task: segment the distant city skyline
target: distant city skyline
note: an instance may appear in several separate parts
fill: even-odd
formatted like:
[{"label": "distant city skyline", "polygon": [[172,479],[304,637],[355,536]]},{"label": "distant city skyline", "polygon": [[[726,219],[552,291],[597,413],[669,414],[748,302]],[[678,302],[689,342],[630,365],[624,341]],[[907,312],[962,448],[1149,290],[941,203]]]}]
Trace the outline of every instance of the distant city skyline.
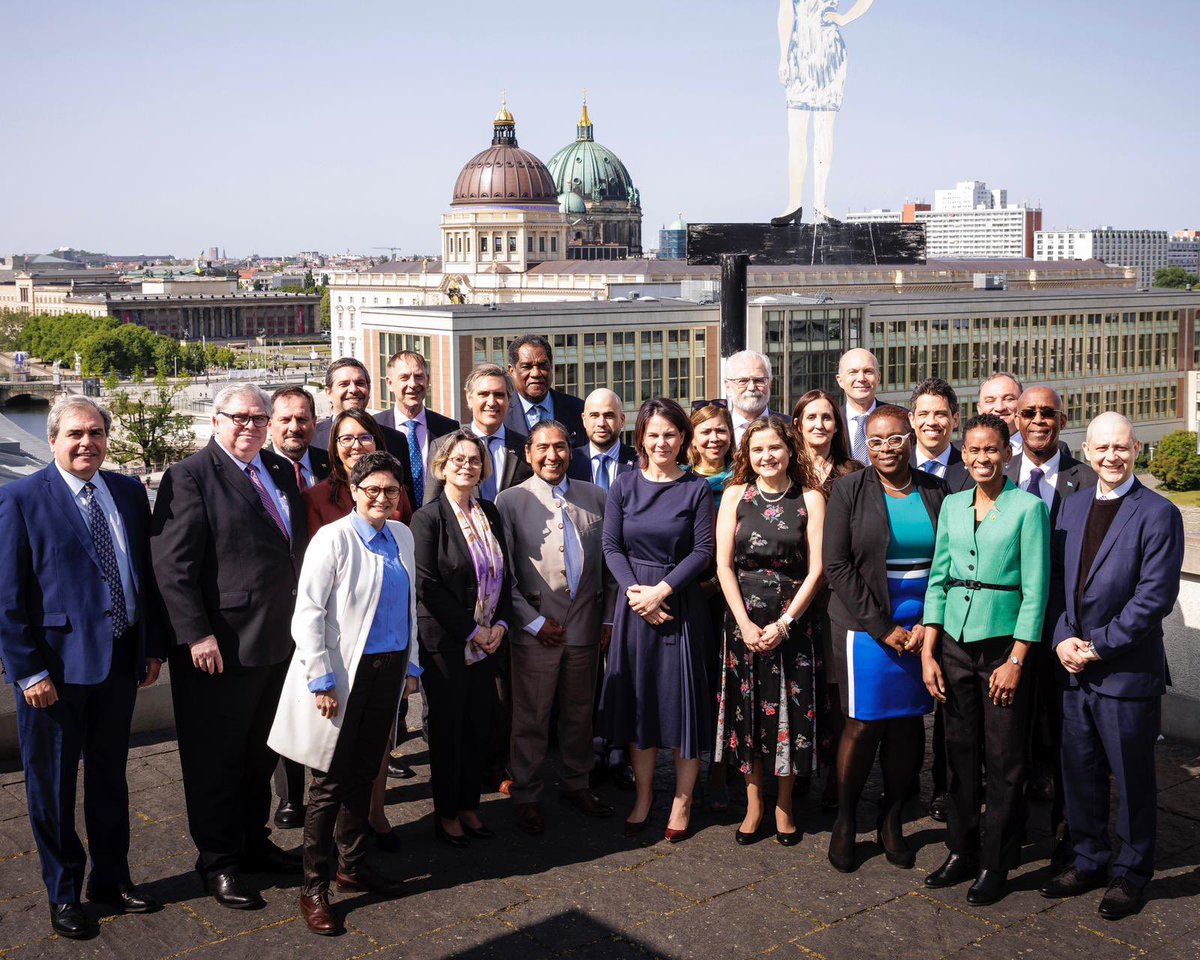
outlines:
[{"label": "distant city skyline", "polygon": [[[301,251],[434,254],[457,172],[490,141],[491,123],[505,89],[521,145],[545,160],[573,139],[585,85],[596,138],[622,158],[641,192],[647,247],[681,211],[687,220],[760,220],[779,212],[786,198],[786,120],[772,0],[699,0],[686,4],[609,0],[602,15],[567,16],[561,4],[530,0],[497,17],[495,7],[471,0],[435,6],[368,0],[242,4],[219,0],[201,7],[122,0],[99,5],[72,0],[54,5],[12,5],[0,18],[10,39],[0,69],[9,97],[0,254],[49,251],[61,245],[124,254],[165,252],[188,258],[216,245],[233,257]],[[829,198],[835,216],[933,197],[934,190],[975,178],[1008,189],[1010,202],[1042,206],[1046,229],[1117,227],[1174,230],[1200,225],[1200,197],[1191,160],[1200,143],[1183,91],[1196,90],[1200,72],[1190,46],[1200,27],[1200,3],[1163,0],[1149,17],[1116,0],[947,4],[936,0],[879,0],[868,16],[844,29],[851,65]]]}]

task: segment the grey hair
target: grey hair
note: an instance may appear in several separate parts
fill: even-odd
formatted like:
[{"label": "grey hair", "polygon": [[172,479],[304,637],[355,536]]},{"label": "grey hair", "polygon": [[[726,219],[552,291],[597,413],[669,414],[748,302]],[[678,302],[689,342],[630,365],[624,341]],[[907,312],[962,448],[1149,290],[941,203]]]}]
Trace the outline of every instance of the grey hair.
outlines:
[{"label": "grey hair", "polygon": [[507,393],[510,399],[515,391],[514,383],[503,367],[494,363],[484,363],[473,368],[466,378],[464,385],[464,393],[469,396],[473,392],[478,380],[495,377],[504,380]]},{"label": "grey hair", "polygon": [[1000,378],[1005,378],[1010,380],[1016,384],[1018,389],[1018,395],[1024,392],[1025,389],[1021,380],[1014,374],[1008,371],[996,371],[983,380],[979,386],[980,394],[986,386],[993,381]]},{"label": "grey hair", "polygon": [[261,406],[264,413],[270,414],[272,408],[270,400],[266,392],[254,384],[242,383],[231,383],[221,388],[213,398],[212,411],[214,415],[218,414],[230,399],[238,395],[250,397]]},{"label": "grey hair", "polygon": [[768,356],[761,352],[748,349],[736,352],[725,359],[725,365],[726,371],[735,362],[756,360],[761,362],[764,366],[766,370],[768,378],[773,379],[773,373],[771,360]]},{"label": "grey hair", "polygon": [[110,432],[112,419],[109,411],[104,406],[94,399],[83,395],[66,395],[56,400],[49,410],[47,421],[47,436],[50,440],[56,438],[62,416],[73,409],[85,409],[98,413],[102,419],[106,435]]}]

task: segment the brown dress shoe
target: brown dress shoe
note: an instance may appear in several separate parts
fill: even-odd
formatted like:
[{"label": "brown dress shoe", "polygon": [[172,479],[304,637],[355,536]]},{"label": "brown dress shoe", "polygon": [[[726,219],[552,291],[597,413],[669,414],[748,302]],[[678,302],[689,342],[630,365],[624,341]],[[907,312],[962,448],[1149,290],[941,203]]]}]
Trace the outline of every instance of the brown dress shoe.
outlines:
[{"label": "brown dress shoe", "polygon": [[543,833],[545,826],[545,821],[543,812],[539,803],[535,802],[517,804],[516,809],[516,826],[523,832],[529,835],[537,835]]},{"label": "brown dress shoe", "polygon": [[587,788],[581,788],[568,791],[564,790],[560,794],[562,800],[570,804],[587,816],[597,818],[604,818],[612,816],[614,812],[613,807],[605,803],[591,790]]},{"label": "brown dress shoe", "polygon": [[339,933],[341,929],[338,922],[331,912],[328,900],[327,892],[323,891],[313,896],[301,895],[300,900],[300,908],[302,916],[309,930],[318,935],[327,936]]},{"label": "brown dress shoe", "polygon": [[367,892],[386,898],[397,898],[405,895],[406,891],[402,883],[386,877],[363,865],[361,865],[351,872],[344,872],[339,868],[335,877],[338,892]]}]

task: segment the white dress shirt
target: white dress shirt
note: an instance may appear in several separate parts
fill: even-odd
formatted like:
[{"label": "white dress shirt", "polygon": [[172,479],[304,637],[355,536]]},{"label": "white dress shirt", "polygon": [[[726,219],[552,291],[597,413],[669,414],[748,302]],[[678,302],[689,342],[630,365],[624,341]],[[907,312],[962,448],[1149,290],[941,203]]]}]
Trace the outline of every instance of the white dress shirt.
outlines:
[{"label": "white dress shirt", "polygon": [[762,412],[753,417],[747,418],[741,412],[730,404],[729,410],[733,426],[733,446],[735,451],[739,446],[746,429],[754,420],[769,414],[769,407],[765,407]]},{"label": "white dress shirt", "polygon": [[1103,492],[1098,483],[1095,488],[1095,499],[1103,501],[1119,499],[1125,496],[1131,490],[1135,480],[1135,478],[1132,474],[1128,479],[1108,493]]},{"label": "white dress shirt", "polygon": [[[851,456],[855,457],[854,442],[858,430],[856,418],[863,417],[863,434],[865,438],[865,419],[879,404],[874,400],[866,412],[860,413],[848,403],[844,405],[843,413],[847,434],[847,449]],[[869,466],[869,457],[867,462],[863,466]]]},{"label": "white dress shirt", "polygon": [[[616,480],[618,464],[618,458],[620,447],[620,441],[616,440],[607,450],[602,450],[589,441],[589,463],[591,467],[591,475],[594,483],[600,484],[598,471],[602,469],[607,470],[609,486]],[[602,457],[601,461],[597,464],[596,457]]]},{"label": "white dress shirt", "polygon": [[[471,432],[484,441],[491,453],[493,462],[493,474],[496,492],[499,493],[500,489],[499,484],[503,474],[507,453],[505,442],[506,432],[505,427],[502,423],[494,433],[489,435],[479,427],[473,420],[470,426]],[[490,442],[493,438],[497,441],[494,445]]]},{"label": "white dress shirt", "polygon": [[[559,507],[563,531],[564,554],[569,593],[572,599],[577,595],[584,560],[582,544],[578,532],[571,520],[566,505],[566,498],[570,480],[565,478],[558,484],[550,489]],[[545,624],[545,616],[539,616],[525,627],[526,632],[536,636]],[[536,482],[546,484],[539,477]]]},{"label": "white dress shirt", "polygon": [[252,465],[257,469],[259,478],[272,500],[287,530],[289,537],[291,536],[290,508],[287,499],[275,484],[273,477],[257,452],[250,462],[241,460],[224,447],[219,439],[214,438],[217,445],[237,466],[240,471],[249,479],[246,469]]},{"label": "white dress shirt", "polygon": [[[1052,507],[1056,488],[1056,484],[1061,456],[1061,451],[1056,450],[1055,455],[1039,468],[1043,471],[1040,487],[1041,497],[1046,504],[1048,509]],[[1024,491],[1027,487],[1031,471],[1037,467],[1027,456],[1023,456],[1018,486]]]}]

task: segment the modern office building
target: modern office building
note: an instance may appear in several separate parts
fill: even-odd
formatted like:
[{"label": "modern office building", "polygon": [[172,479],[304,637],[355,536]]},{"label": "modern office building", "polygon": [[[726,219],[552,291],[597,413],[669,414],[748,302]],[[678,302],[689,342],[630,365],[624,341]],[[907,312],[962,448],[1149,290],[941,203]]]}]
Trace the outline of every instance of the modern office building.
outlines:
[{"label": "modern office building", "polygon": [[1116,229],[1106,226],[1088,230],[1038,231],[1035,237],[1034,259],[1041,261],[1070,260],[1098,260],[1111,265],[1131,266],[1137,269],[1139,285],[1143,287],[1152,286],[1156,269],[1168,266],[1168,236],[1166,230],[1136,230]]},{"label": "modern office building", "polygon": [[1168,240],[1167,261],[1167,266],[1181,268],[1194,275],[1200,275],[1200,231],[1191,230],[1175,231],[1173,236]]}]

